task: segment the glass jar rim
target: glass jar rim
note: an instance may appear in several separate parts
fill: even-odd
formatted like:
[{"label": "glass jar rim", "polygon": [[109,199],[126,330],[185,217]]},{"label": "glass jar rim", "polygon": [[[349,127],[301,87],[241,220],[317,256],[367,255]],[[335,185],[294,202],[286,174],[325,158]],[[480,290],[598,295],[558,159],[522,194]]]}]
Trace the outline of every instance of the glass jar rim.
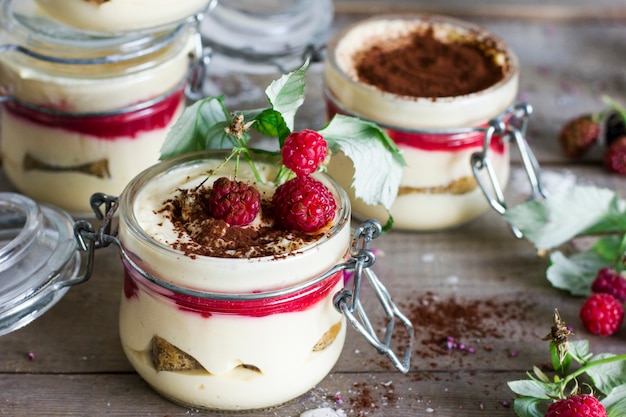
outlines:
[{"label": "glass jar rim", "polygon": [[9,37],[3,40],[2,44],[4,50],[16,50],[37,59],[57,63],[78,64],[98,64],[123,61],[151,54],[164,49],[185,35],[185,29],[190,23],[184,22],[160,28],[156,28],[150,31],[139,31],[120,34],[110,34],[92,33],[74,29],[60,24],[51,19],[37,15],[29,15],[28,7],[23,13],[19,8],[24,0],[10,0],[2,2],[0,10],[0,26]]}]

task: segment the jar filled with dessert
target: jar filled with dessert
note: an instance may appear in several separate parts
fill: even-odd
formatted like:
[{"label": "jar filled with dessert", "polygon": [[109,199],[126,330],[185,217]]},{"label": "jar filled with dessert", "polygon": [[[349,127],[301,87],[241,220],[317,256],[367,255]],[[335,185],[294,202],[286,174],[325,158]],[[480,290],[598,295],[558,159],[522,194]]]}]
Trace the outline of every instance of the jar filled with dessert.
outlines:
[{"label": "jar filled with dessert", "polygon": [[[378,351],[387,355],[401,372],[407,372],[413,333],[411,324],[400,314],[370,267],[374,260],[369,243],[382,232],[375,223],[364,225],[352,235],[350,203],[344,191],[325,173],[317,173],[275,186],[280,164],[266,154],[255,153],[253,165],[228,158],[229,150],[186,154],[166,160],[146,170],[133,179],[118,198],[96,193],[93,206],[106,208],[99,216],[110,220],[116,212],[119,216],[119,229],[116,235],[111,235],[108,222],[99,232],[93,232],[88,222],[77,223],[77,235],[82,247],[114,243],[121,252],[125,274],[119,316],[121,344],[128,360],[145,381],[166,398],[188,407],[216,410],[243,411],[274,407],[291,400],[310,390],[330,372],[342,352],[348,322],[364,333]],[[391,336],[380,339],[358,323],[365,315],[358,300],[358,287],[346,288],[349,282],[361,282],[349,276],[356,271],[360,278],[364,270],[374,291],[393,313],[389,320],[407,328],[408,340],[403,357],[396,355],[390,347]],[[327,209],[316,223],[296,228],[278,214],[294,184],[310,189]]]},{"label": "jar filled with dessert", "polygon": [[[0,50],[0,86],[3,104],[0,125],[0,148],[4,172],[17,190],[38,201],[53,204],[73,214],[90,213],[89,198],[96,190],[118,194],[137,173],[158,161],[159,151],[167,132],[184,108],[187,96],[198,89],[194,77],[201,73],[206,60],[197,26],[201,13],[210,1],[157,2],[143,5],[144,13],[131,13],[123,8],[141,7],[141,2],[116,1],[102,2],[67,1],[57,2],[22,0],[2,2],[0,13],[2,32]],[[123,17],[130,19],[131,14],[137,26],[92,26],[89,21],[123,23]],[[176,9],[184,14],[174,16],[167,11]],[[177,5],[182,3],[187,6],[178,10]]]},{"label": "jar filled with dessert", "polygon": [[[377,16],[350,26],[338,34],[328,45],[325,66],[325,96],[329,117],[341,113],[372,121],[384,128],[400,149],[406,162],[398,195],[390,210],[367,204],[351,195],[355,217],[385,219],[392,215],[396,229],[424,231],[441,230],[461,225],[479,216],[491,206],[500,211],[504,210],[503,190],[508,180],[510,167],[509,155],[511,142],[519,146],[531,172],[536,169],[536,162],[525,142],[526,125],[532,109],[526,104],[517,102],[520,69],[516,55],[502,40],[479,26],[444,16],[431,15]],[[340,153],[332,157],[328,171],[344,188],[349,189],[353,176],[352,164]]]}]

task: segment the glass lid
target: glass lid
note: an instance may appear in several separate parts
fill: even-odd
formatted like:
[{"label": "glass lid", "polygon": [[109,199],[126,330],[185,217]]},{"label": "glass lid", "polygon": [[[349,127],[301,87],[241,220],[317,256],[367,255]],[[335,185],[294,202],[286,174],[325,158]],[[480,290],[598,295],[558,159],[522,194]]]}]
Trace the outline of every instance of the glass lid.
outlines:
[{"label": "glass lid", "polygon": [[80,268],[80,255],[76,248],[72,218],[67,214],[52,206],[40,206],[29,198],[19,194],[4,192],[0,192],[0,336],[27,325],[57,303],[69,288],[73,284]]}]

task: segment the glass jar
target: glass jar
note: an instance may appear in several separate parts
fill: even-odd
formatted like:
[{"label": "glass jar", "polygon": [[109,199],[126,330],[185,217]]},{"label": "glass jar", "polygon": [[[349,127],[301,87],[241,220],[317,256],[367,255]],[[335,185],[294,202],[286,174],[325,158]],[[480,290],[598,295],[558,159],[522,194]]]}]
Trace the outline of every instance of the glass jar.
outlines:
[{"label": "glass jar", "polygon": [[215,51],[211,66],[211,74],[227,74],[235,70],[242,73],[288,72],[301,66],[306,59],[316,59],[328,39],[327,35],[332,25],[334,9],[332,0],[216,0],[214,6],[204,19],[201,27],[204,43]]},{"label": "glass jar", "polygon": [[[526,114],[520,114],[514,103],[518,92],[519,68],[517,57],[511,49],[499,39],[478,26],[444,16],[407,15],[403,16],[380,16],[357,23],[340,32],[328,45],[325,66],[325,96],[329,117],[339,112],[379,123],[397,144],[406,161],[398,195],[390,211],[397,229],[414,230],[440,230],[460,225],[482,214],[491,205],[475,172],[489,165],[490,179],[498,187],[507,183],[509,175],[509,131],[524,129]],[[414,33],[429,34],[439,43],[473,44],[502,70],[501,79],[494,84],[478,91],[448,96],[422,97],[392,92],[361,79],[356,68],[365,52],[374,48],[386,49],[388,44],[403,48]],[[332,156],[328,171],[344,188],[349,189],[354,171],[350,162],[342,153]],[[389,214],[384,208],[365,204],[351,193],[353,212],[357,218],[375,218],[385,222]],[[433,55],[432,61],[441,58]]]},{"label": "glass jar", "polygon": [[[341,354],[346,333],[346,318],[379,352],[388,356],[399,370],[407,373],[413,337],[412,325],[396,308],[382,284],[369,269],[374,259],[370,246],[371,239],[380,233],[380,228],[360,227],[356,233],[351,251],[350,205],[344,191],[326,174],[315,174],[330,190],[337,202],[336,215],[328,230],[313,238],[300,241],[287,234],[268,244],[274,254],[254,256],[247,251],[227,257],[193,254],[174,247],[183,238],[163,213],[163,205],[184,189],[193,189],[218,177],[232,175],[236,162],[230,161],[223,165],[228,152],[212,151],[186,155],[162,162],[144,171],[131,181],[117,200],[97,193],[93,201],[107,204],[106,215],[98,215],[110,220],[119,208],[119,231],[116,238],[108,234],[109,224],[95,234],[84,220],[76,229],[82,247],[101,247],[113,241],[120,249],[125,272],[119,319],[121,344],[130,363],[155,390],[172,401],[193,408],[238,411],[275,407],[308,391],[328,374]],[[384,343],[374,334],[358,300],[358,285],[362,271],[390,315]],[[266,182],[254,184],[264,198],[271,198],[278,165],[256,159],[256,168]],[[405,325],[408,336],[403,358],[398,358],[389,347],[394,323]],[[256,178],[247,164],[239,163],[236,179],[246,181]],[[357,271],[352,292],[344,287],[349,276],[345,272]],[[219,166],[218,175],[206,176]]]},{"label": "glass jar", "polygon": [[148,33],[131,33],[120,36],[90,34],[72,29],[34,13],[28,1],[3,1],[0,18],[3,32],[0,59],[0,86],[4,103],[0,123],[0,148],[4,170],[11,183],[21,192],[36,200],[56,205],[73,214],[89,212],[89,196],[98,191],[118,194],[137,173],[158,161],[159,150],[167,132],[184,108],[190,70],[200,65],[203,52],[195,21],[182,22],[173,29]]}]

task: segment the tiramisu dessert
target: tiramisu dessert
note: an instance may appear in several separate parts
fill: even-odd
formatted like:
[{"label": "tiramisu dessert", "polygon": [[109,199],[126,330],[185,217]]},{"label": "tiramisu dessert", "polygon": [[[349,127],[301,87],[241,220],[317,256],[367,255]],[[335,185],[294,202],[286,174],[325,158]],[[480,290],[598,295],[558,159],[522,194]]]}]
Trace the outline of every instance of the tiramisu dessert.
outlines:
[{"label": "tiramisu dessert", "polygon": [[[12,28],[15,44],[23,44],[42,56],[38,59],[16,51],[3,53],[0,59],[0,86],[9,100],[4,102],[0,123],[0,146],[3,168],[11,183],[22,193],[36,200],[53,204],[73,214],[90,213],[89,198],[95,191],[117,195],[136,174],[158,161],[160,149],[167,133],[185,106],[185,88],[190,66],[199,53],[199,36],[193,27],[185,27],[163,43],[163,39],[150,38],[142,48],[136,38],[103,38],[88,40],[73,37],[53,39],[26,26],[18,19],[4,14],[4,24]],[[160,47],[149,52],[143,49],[156,46]]]},{"label": "tiramisu dessert", "polygon": [[211,151],[170,159],[147,170],[131,182],[121,197],[119,238],[128,256],[125,261],[125,281],[120,313],[120,332],[123,349],[134,368],[154,389],[175,402],[195,407],[225,410],[247,410],[277,406],[306,392],[327,375],[339,357],[345,338],[345,319],[333,305],[333,296],[344,286],[342,271],[319,277],[344,260],[350,243],[350,206],[346,194],[325,174],[299,175],[276,187],[279,164],[262,162],[263,156],[255,155],[254,169],[242,159],[225,161],[228,152]]},{"label": "tiramisu dessert", "polygon": [[[382,16],[360,22],[343,31],[329,44],[325,67],[325,85],[329,116],[341,112],[381,124],[399,147],[406,161],[398,195],[390,211],[396,228],[411,230],[435,230],[449,228],[471,220],[490,207],[472,172],[471,155],[482,151],[485,140],[484,130],[491,119],[499,117],[506,123],[508,119],[506,113],[515,100],[518,89],[519,69],[515,55],[501,40],[477,26],[446,17],[445,16]],[[488,156],[500,184],[506,184],[509,173],[509,144],[495,136],[488,145]],[[328,173],[348,190],[353,174],[351,163],[338,153],[330,160]],[[353,211],[356,217],[386,219],[389,214],[386,209],[367,204],[352,195]]]}]

